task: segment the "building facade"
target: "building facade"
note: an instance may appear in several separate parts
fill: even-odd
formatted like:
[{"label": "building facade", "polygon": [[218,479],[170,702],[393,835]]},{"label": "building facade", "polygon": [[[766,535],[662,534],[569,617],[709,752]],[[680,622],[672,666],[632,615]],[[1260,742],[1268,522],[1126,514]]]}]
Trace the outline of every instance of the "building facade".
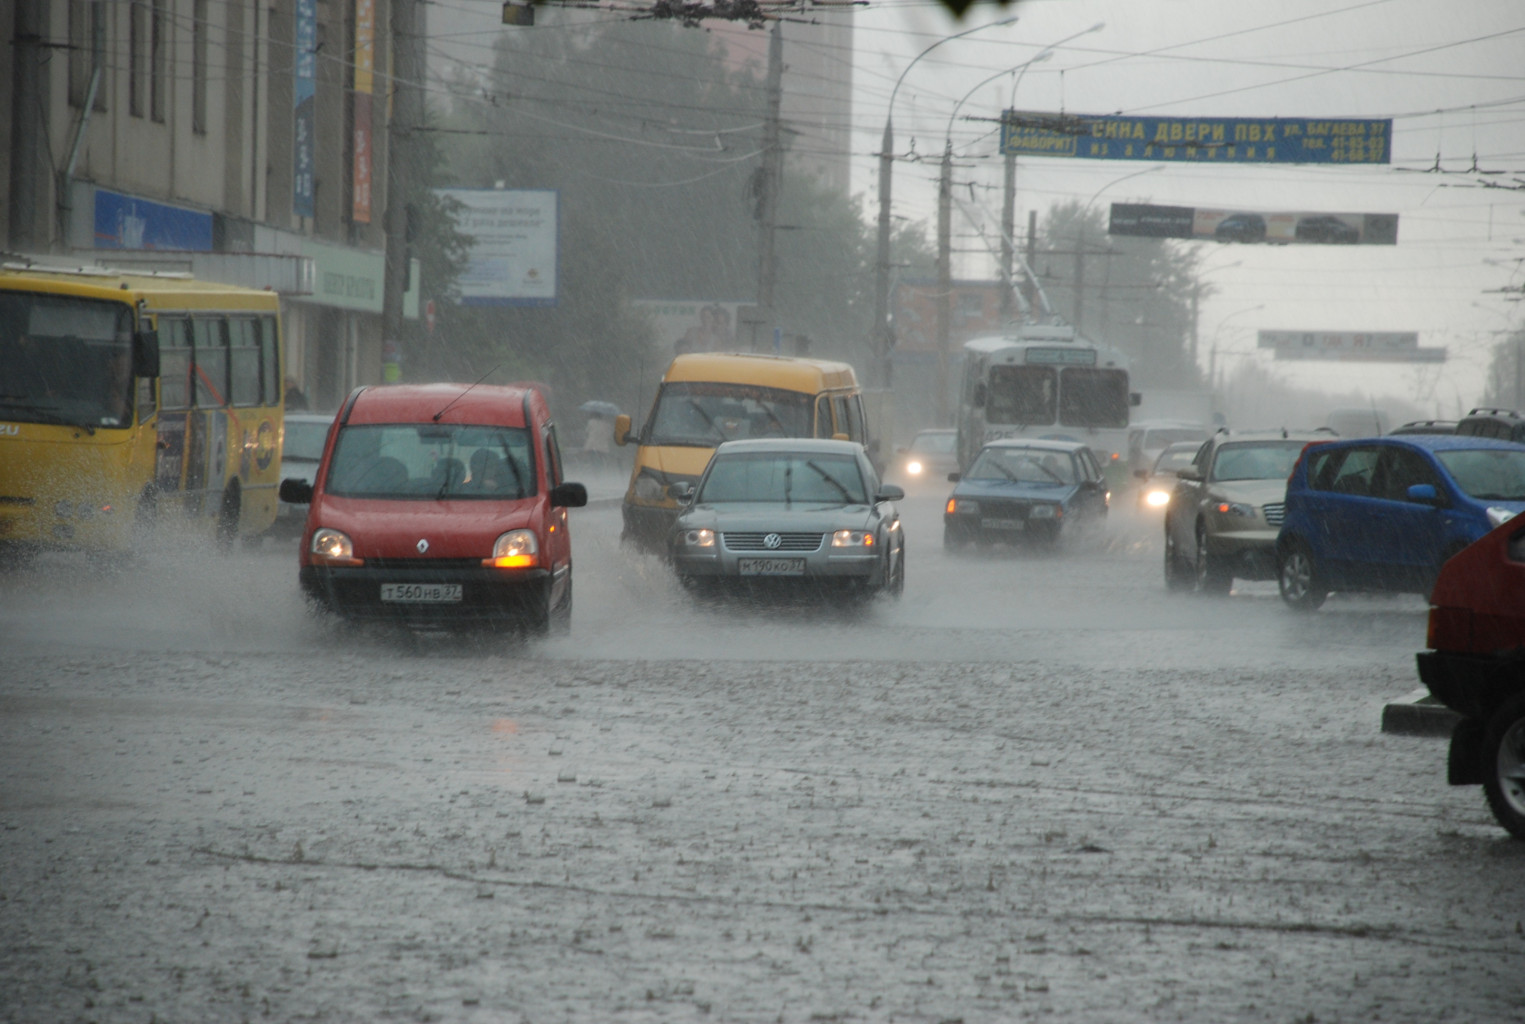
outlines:
[{"label": "building facade", "polygon": [[320,408],[333,408],[354,385],[381,380],[388,104],[376,69],[387,61],[389,0],[0,0],[0,25],[10,28],[11,45],[0,49],[0,135],[10,146],[0,165],[0,248],[11,254],[66,258],[84,263],[189,271],[202,278],[276,290],[282,297],[287,370]]}]

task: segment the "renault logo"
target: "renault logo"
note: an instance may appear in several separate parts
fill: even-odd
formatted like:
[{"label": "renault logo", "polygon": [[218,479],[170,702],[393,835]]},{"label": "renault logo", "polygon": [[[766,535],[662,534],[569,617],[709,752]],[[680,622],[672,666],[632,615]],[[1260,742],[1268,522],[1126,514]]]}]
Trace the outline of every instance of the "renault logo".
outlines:
[{"label": "renault logo", "polygon": [[429,542],[425,539],[420,539],[417,543],[416,547],[418,552],[422,554],[426,553],[429,547]]},{"label": "renault logo", "polygon": [[769,533],[763,537],[763,545],[769,549],[778,549],[782,543],[782,539],[779,533]]}]

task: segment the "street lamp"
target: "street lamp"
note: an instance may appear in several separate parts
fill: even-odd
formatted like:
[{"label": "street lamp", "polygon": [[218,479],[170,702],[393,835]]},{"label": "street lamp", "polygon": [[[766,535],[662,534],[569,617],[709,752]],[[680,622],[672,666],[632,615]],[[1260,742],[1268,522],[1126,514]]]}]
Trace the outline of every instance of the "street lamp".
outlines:
[{"label": "street lamp", "polygon": [[985,29],[1012,25],[1018,20],[1016,16],[974,27],[936,40],[916,55],[904,68],[893,87],[888,106],[881,144],[878,187],[879,203],[877,248],[874,305],[875,385],[887,388],[890,381],[889,362],[888,293],[890,234],[890,213],[893,154],[893,107],[900,87],[911,68],[934,49],[943,44]]},{"label": "street lamp", "polygon": [[1266,305],[1262,303],[1233,312],[1220,319],[1214,331],[1212,348],[1210,352],[1209,385],[1215,392],[1218,386],[1217,375],[1218,338],[1225,324],[1234,317],[1264,309]]}]

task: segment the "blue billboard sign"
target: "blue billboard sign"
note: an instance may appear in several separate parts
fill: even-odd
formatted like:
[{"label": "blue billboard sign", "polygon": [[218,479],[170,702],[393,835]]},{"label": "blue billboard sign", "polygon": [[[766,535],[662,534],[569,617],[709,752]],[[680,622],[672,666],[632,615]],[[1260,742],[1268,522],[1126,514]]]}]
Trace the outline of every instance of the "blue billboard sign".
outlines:
[{"label": "blue billboard sign", "polygon": [[1139,160],[1155,162],[1316,164],[1390,164],[1392,119],[1272,118],[1191,118],[1073,115],[1006,110],[1002,119],[1001,154],[1109,160]]},{"label": "blue billboard sign", "polygon": [[193,251],[207,252],[213,249],[213,217],[211,213],[173,206],[97,188],[95,192],[93,242],[96,249]]},{"label": "blue billboard sign", "polygon": [[295,11],[295,59],[294,66],[293,211],[297,216],[314,217],[315,176],[315,91],[317,34],[316,0],[297,0]]}]

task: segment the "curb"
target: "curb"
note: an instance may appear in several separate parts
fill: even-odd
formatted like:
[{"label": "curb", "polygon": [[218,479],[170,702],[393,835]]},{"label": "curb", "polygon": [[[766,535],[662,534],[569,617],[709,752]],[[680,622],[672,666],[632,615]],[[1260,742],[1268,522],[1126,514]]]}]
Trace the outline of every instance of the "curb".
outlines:
[{"label": "curb", "polygon": [[1385,704],[1381,718],[1381,732],[1390,734],[1424,736],[1448,738],[1461,716],[1437,701],[1426,689],[1418,689],[1402,699]]}]

